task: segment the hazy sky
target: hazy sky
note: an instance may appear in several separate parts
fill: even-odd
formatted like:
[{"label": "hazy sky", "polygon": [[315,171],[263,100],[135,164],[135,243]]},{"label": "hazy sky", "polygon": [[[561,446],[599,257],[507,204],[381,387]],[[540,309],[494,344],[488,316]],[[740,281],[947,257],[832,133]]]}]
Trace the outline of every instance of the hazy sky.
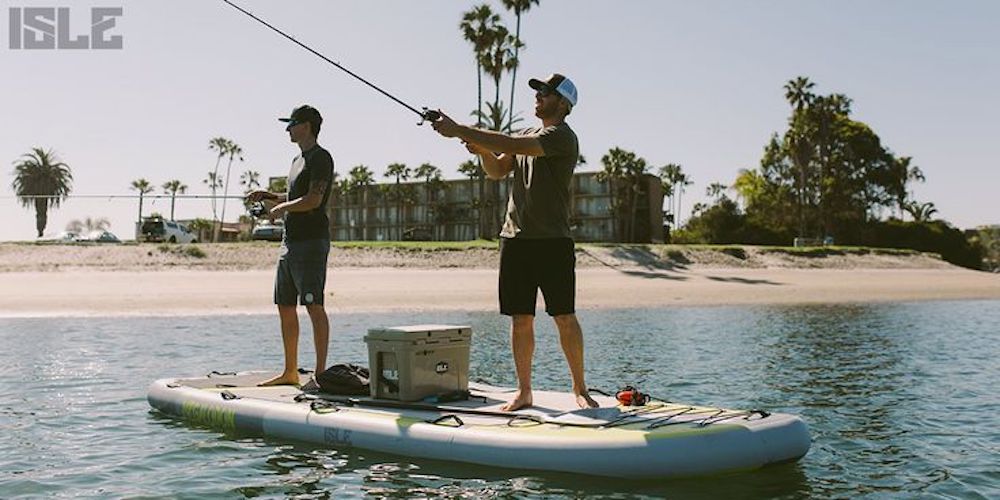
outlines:
[{"label": "hazy sky", "polygon": [[[928,180],[915,188],[917,200],[935,202],[941,216],[961,227],[1000,222],[1000,167],[995,150],[1000,129],[1000,1],[740,1],[718,2],[543,0],[522,18],[522,37],[525,42],[515,104],[527,124],[535,124],[526,79],[559,71],[576,81],[581,98],[570,119],[592,170],[599,169],[600,157],[615,145],[636,152],[654,166],[679,162],[695,182],[684,197],[685,214],[712,182],[731,183],[740,168],[756,167],[770,134],[784,129],[789,112],[781,85],[798,74],[810,77],[819,93],[844,93],[853,99],[854,118],[869,124],[895,154],[912,156]],[[202,181],[216,162],[207,142],[218,135],[234,139],[245,149],[245,162],[234,164],[230,191],[239,191],[238,173],[252,168],[266,177],[284,175],[297,151],[276,119],[302,102],[317,106],[326,118],[319,141],[334,153],[338,173],[364,163],[381,176],[389,162],[434,163],[451,179],[467,154],[457,141],[442,139],[427,126],[416,127],[417,116],[216,0],[127,0],[76,1],[2,0],[0,4],[0,204],[6,216],[0,227],[0,240],[32,240],[35,217],[11,198],[12,163],[33,147],[52,148],[73,169],[75,194],[128,193],[129,182],[142,176],[158,187],[169,179],[181,179],[195,194],[208,192]],[[467,122],[476,101],[476,74],[470,48],[457,29],[461,16],[474,2],[444,1],[283,1],[243,0],[239,3],[414,106],[438,107]],[[12,50],[9,46],[9,7],[72,5],[70,31],[74,35],[88,32],[91,7],[124,6],[124,14],[109,34],[123,36],[123,50]],[[47,233],[58,233],[71,218],[108,217],[119,236],[131,238],[137,200],[70,200],[50,214]],[[211,217],[208,201],[178,201],[177,218]],[[513,29],[514,19],[498,2],[489,2]],[[168,200],[144,209],[169,213]],[[240,209],[234,201],[227,210],[231,221]],[[487,80],[483,93],[492,100],[493,84]],[[509,81],[505,79],[501,95],[509,98]]]}]

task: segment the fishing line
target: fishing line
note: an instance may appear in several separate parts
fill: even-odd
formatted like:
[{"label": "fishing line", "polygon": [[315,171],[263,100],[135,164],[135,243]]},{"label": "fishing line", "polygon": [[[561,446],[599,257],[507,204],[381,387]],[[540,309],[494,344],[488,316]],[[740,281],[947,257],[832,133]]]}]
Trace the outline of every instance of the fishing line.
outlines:
[{"label": "fishing line", "polygon": [[353,77],[397,103],[420,116],[421,120],[418,125],[422,124],[426,121],[436,121],[441,117],[439,112],[424,107],[419,110],[401,100],[355,73],[291,36],[229,0],[221,0],[225,3],[254,20],[286,38],[311,53]]}]

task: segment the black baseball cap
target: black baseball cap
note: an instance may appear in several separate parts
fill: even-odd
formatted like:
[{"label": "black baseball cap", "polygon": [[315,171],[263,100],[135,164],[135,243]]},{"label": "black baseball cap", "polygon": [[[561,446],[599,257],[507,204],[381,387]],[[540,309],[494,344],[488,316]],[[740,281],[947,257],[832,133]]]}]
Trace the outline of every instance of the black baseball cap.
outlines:
[{"label": "black baseball cap", "polygon": [[293,110],[289,118],[279,118],[279,121],[288,123],[286,131],[296,124],[309,122],[313,124],[313,129],[316,130],[323,120],[318,110],[309,105],[301,105]]}]

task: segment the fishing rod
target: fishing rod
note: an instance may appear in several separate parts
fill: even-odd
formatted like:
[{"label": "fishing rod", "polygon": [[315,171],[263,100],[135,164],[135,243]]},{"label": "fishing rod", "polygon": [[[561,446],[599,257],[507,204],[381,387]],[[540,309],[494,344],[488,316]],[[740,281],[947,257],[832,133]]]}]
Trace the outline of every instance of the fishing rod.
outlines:
[{"label": "fishing rod", "polygon": [[397,103],[420,116],[421,120],[417,125],[421,125],[426,121],[436,122],[441,116],[439,112],[423,107],[421,111],[406,103],[338,63],[334,61],[260,18],[229,0],[221,0],[225,3],[254,20],[286,38],[299,46],[365,84]]}]

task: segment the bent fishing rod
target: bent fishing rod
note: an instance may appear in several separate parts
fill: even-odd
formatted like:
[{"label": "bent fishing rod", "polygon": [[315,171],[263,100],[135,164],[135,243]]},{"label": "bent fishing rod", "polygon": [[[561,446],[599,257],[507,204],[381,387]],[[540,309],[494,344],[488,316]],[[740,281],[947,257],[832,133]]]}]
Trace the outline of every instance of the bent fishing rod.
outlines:
[{"label": "bent fishing rod", "polygon": [[357,74],[303,43],[250,12],[242,8],[229,0],[221,0],[225,3],[254,20],[291,41],[299,46],[365,84],[397,103],[421,117],[421,121],[417,125],[421,125],[426,121],[434,122],[438,120],[441,116],[439,112],[423,107],[421,111],[408,104],[372,83]]}]

